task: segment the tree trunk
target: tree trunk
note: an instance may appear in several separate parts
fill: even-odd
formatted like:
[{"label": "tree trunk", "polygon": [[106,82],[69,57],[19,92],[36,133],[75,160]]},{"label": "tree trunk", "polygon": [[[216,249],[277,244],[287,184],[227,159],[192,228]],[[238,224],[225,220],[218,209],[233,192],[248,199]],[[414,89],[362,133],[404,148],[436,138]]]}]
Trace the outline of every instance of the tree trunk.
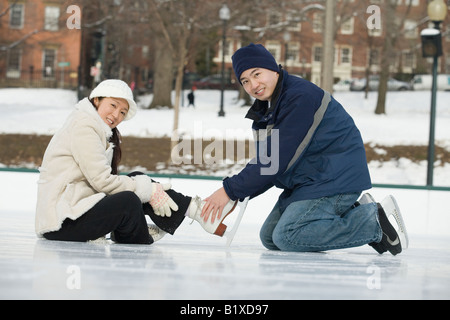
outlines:
[{"label": "tree trunk", "polygon": [[183,81],[184,73],[184,69],[186,57],[186,53],[185,40],[179,47],[180,52],[179,53],[180,58],[178,62],[176,81],[175,88],[175,96],[174,115],[174,119],[172,136],[171,141],[171,153],[179,142],[178,130],[179,126],[179,113],[181,97]]},{"label": "tree trunk", "polygon": [[335,16],[336,0],[326,0],[325,26],[325,31],[323,45],[322,77],[321,85],[324,90],[333,93],[334,75],[334,44],[335,22]]},{"label": "tree trunk", "polygon": [[242,107],[252,106],[252,101],[250,96],[241,85],[239,88],[239,94],[238,99],[241,100],[241,99],[244,100],[244,103]]},{"label": "tree trunk", "polygon": [[[379,80],[378,97],[377,104],[375,112],[375,114],[386,114],[386,99],[388,87],[389,71],[389,65],[388,63],[386,67],[384,63],[382,65],[384,66],[380,74]],[[386,57],[383,57],[383,60],[390,60]]]},{"label": "tree trunk", "polygon": [[173,56],[168,46],[160,45],[165,42],[163,41],[157,41],[159,44],[156,49],[155,60],[154,67],[155,65],[154,74],[154,95],[153,100],[149,108],[165,107],[173,108],[171,97],[172,88],[173,84]]}]

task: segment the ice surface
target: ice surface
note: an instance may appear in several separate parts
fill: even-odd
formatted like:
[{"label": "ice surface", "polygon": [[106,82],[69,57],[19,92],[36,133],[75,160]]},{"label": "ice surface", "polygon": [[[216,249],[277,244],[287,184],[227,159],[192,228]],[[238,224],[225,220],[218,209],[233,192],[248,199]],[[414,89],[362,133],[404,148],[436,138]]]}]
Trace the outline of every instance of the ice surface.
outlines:
[{"label": "ice surface", "polygon": [[[379,255],[369,246],[323,253],[289,253],[268,251],[261,246],[258,236],[259,230],[279,192],[273,189],[264,196],[250,201],[239,230],[230,248],[225,245],[226,240],[206,234],[198,224],[185,221],[174,237],[168,236],[152,246],[124,245],[107,242],[85,243],[55,242],[39,239],[34,234],[34,214],[37,174],[0,172],[0,274],[0,299],[199,299],[243,299],[247,300],[276,299],[450,299],[450,226],[442,199],[448,199],[448,192],[408,191],[394,190],[410,234],[410,248],[399,256]],[[178,179],[170,181],[177,190],[190,194],[194,191],[202,196],[209,195],[220,183],[216,181],[186,180]],[[375,189],[370,192],[377,198],[393,190]]]},{"label": "ice surface", "polygon": [[[219,299],[223,300],[234,299],[450,299],[450,218],[448,206],[449,192],[396,189],[374,189],[369,192],[379,201],[389,194],[393,194],[400,205],[410,237],[410,248],[399,256],[379,255],[369,246],[323,253],[285,253],[268,251],[262,247],[258,236],[260,228],[280,193],[274,189],[251,201],[231,247],[226,247],[226,240],[206,234],[198,224],[185,221],[174,237],[167,236],[161,241],[151,246],[121,245],[109,242],[91,243],[54,242],[38,239],[34,232],[34,212],[36,201],[37,174],[0,172],[0,299]],[[377,93],[370,93],[368,101],[364,99],[364,93],[344,92],[334,94],[354,119],[360,129],[365,142],[375,145],[427,145],[431,96],[429,92],[388,92],[387,115],[374,116]],[[46,89],[25,89],[0,89],[0,133],[54,134],[62,125],[77,101],[73,91]],[[241,108],[236,102],[236,92],[227,91],[225,95],[226,118],[217,117],[219,96],[219,91],[199,90],[196,94],[197,109],[181,108],[180,131],[184,136],[210,138],[251,139],[250,121],[243,119],[248,108]],[[426,180],[426,162],[414,163],[406,158],[381,164],[373,160],[369,165],[374,183],[408,184],[423,185]],[[170,136],[173,126],[173,110],[140,110],[137,117],[131,121],[122,123],[120,129],[123,135],[145,137]],[[450,92],[438,92],[436,140],[440,146],[448,148],[450,132]],[[221,182],[177,179],[171,181],[175,189],[186,194],[208,196],[219,187]],[[450,179],[449,165],[437,165],[435,171],[435,185],[447,186]],[[145,96],[140,103],[141,107],[149,104],[151,96]],[[232,214],[225,223],[235,218]],[[216,171],[218,176],[227,174]]]}]

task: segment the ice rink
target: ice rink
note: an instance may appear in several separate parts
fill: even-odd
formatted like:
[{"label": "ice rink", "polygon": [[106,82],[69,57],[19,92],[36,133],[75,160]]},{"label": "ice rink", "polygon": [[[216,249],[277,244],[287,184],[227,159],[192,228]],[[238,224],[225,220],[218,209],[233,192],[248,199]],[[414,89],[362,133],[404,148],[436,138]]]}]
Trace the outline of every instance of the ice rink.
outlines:
[{"label": "ice rink", "polygon": [[[450,299],[450,222],[448,207],[441,204],[448,201],[449,193],[440,191],[373,189],[371,193],[378,199],[390,193],[395,195],[402,210],[410,236],[410,249],[395,257],[389,254],[379,255],[369,246],[323,253],[280,253],[266,250],[259,241],[259,229],[275,202],[279,192],[275,190],[250,202],[239,230],[230,248],[224,239],[208,235],[196,224],[186,220],[174,236],[168,236],[152,246],[125,245],[115,244],[109,241],[88,243],[53,242],[36,238],[34,231],[34,214],[37,174],[0,172],[0,299],[171,299],[194,300],[278,300],[319,299]],[[197,193],[201,196],[206,196],[220,186],[220,181],[210,181],[178,179],[171,181],[174,189],[190,195]]]}]

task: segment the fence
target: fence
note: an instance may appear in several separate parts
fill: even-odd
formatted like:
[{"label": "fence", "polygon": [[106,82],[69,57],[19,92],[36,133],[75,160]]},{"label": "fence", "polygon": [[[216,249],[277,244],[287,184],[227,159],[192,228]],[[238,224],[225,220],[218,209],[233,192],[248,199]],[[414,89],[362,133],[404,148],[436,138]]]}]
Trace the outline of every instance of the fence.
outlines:
[{"label": "fence", "polygon": [[17,87],[40,88],[53,88],[76,89],[78,84],[78,71],[64,67],[59,67],[55,69],[50,68],[46,69],[37,70],[32,67],[28,69],[18,70],[6,70],[0,69],[0,87]]}]

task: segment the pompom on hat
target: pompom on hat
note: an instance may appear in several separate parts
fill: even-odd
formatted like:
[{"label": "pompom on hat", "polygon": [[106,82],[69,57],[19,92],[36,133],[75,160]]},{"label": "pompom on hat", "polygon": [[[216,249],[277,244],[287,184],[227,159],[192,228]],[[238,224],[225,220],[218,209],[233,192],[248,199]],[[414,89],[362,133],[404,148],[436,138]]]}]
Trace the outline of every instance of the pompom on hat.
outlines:
[{"label": "pompom on hat", "polygon": [[272,54],[263,46],[260,44],[256,44],[251,43],[249,46],[243,47],[236,51],[232,58],[234,71],[237,78],[240,83],[241,74],[248,70],[254,68],[262,68],[270,70],[277,72],[280,72],[280,68]]},{"label": "pompom on hat", "polygon": [[132,119],[136,115],[137,111],[137,106],[134,100],[133,94],[131,89],[124,81],[120,80],[110,79],[102,82],[90,93],[89,99],[91,100],[97,97],[112,98],[120,98],[124,99],[128,102],[129,108],[128,112],[124,120],[126,121]]}]

